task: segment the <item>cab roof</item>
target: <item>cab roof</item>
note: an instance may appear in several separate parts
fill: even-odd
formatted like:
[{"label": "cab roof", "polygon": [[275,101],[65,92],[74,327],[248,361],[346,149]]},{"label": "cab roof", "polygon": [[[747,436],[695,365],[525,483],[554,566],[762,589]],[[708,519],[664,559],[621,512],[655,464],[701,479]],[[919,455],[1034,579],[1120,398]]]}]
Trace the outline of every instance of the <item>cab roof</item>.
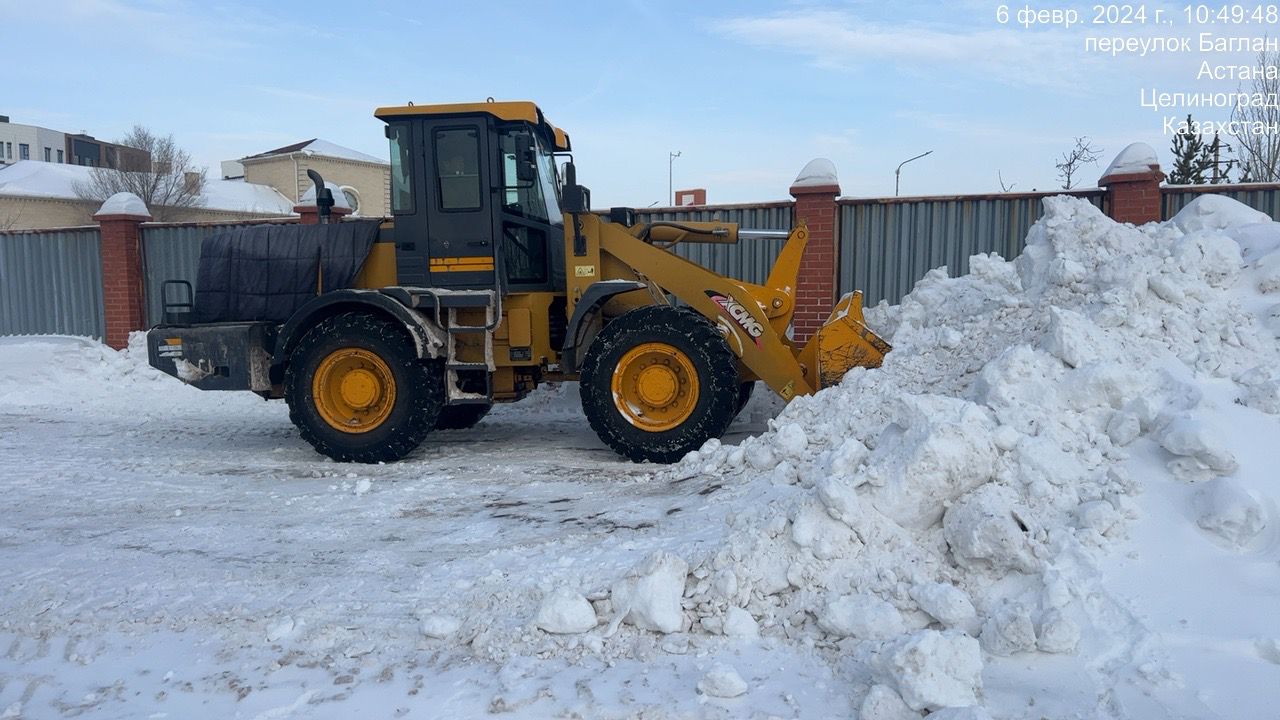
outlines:
[{"label": "cab roof", "polygon": [[551,131],[557,151],[569,151],[571,147],[569,136],[565,131],[547,122],[540,109],[531,101],[490,101],[486,102],[414,105],[378,107],[375,112],[375,117],[387,121],[400,117],[410,116],[461,115],[483,113],[505,121],[523,121],[538,126],[543,126]]}]

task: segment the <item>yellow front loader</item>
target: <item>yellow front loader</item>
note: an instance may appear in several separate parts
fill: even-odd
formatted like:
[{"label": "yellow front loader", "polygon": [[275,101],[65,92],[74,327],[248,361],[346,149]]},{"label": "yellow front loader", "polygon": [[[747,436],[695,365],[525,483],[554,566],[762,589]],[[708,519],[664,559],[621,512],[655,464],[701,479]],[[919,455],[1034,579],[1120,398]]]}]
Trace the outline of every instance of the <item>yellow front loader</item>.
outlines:
[{"label": "yellow front loader", "polygon": [[[715,222],[637,222],[633,209],[591,210],[589,190],[578,184],[571,156],[561,179],[555,161],[571,150],[568,134],[550,124],[532,102],[380,107],[390,143],[392,219],[311,226],[255,226],[205,240],[198,280],[187,301],[166,306],[166,322],[148,333],[152,364],[200,388],[252,390],[267,398],[285,398],[302,436],[320,452],[340,461],[377,462],[401,459],[432,430],[465,428],[479,421],[494,403],[519,400],[544,381],[579,381],[584,414],[601,439],[618,453],[636,461],[671,462],[725,432],[759,379],[786,400],[834,384],[853,366],[877,367],[890,346],[864,325],[860,292],[843,298],[820,331],[801,346],[788,336],[808,231],[802,222],[792,229],[764,285],[721,276],[672,252],[679,243],[729,243],[770,234]],[[316,195],[323,217],[332,201],[324,188]],[[248,255],[258,263],[247,277],[242,268]]]}]

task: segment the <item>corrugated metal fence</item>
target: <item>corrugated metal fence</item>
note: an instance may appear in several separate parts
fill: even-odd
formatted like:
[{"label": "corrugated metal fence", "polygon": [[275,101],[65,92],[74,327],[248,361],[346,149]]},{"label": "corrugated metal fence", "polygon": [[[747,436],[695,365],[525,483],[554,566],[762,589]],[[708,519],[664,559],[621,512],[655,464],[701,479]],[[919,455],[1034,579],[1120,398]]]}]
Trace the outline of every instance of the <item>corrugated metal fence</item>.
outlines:
[{"label": "corrugated metal fence", "polygon": [[[969,272],[969,257],[975,254],[994,252],[1006,258],[1013,258],[1022,251],[1028,229],[1043,214],[1041,199],[1060,193],[1027,193],[998,195],[840,201],[840,221],[838,290],[841,294],[857,289],[863,290],[868,306],[886,300],[894,305],[931,269],[946,265],[953,276]],[[1105,194],[1103,190],[1069,193],[1084,197],[1101,208]]]},{"label": "corrugated metal fence", "polygon": [[[737,245],[706,243],[680,243],[673,248],[677,254],[723,275],[758,284],[764,282],[785,240],[741,240]],[[768,230],[790,230],[792,222],[792,204],[787,202],[749,206],[729,206],[682,210],[666,210],[658,212],[638,211],[638,222],[645,223],[663,220],[675,222],[735,222],[743,229]]]},{"label": "corrugated metal fence", "polygon": [[[258,224],[264,221],[249,221],[236,223],[214,224],[179,224],[173,225],[143,224],[142,229],[142,249],[144,261],[147,321],[150,326],[162,322],[163,309],[162,285],[165,280],[186,280],[195,288],[202,240],[209,235],[227,231],[239,226]],[[177,289],[171,289],[171,301],[180,300]]]},{"label": "corrugated metal fence", "polygon": [[1200,195],[1208,193],[1218,194],[1226,196],[1267,214],[1274,220],[1280,221],[1280,184],[1247,184],[1239,185],[1169,186],[1162,189],[1162,217],[1167,220],[1175,215],[1187,204]]},{"label": "corrugated metal fence", "polygon": [[0,232],[0,335],[27,334],[66,334],[101,338],[105,335],[99,229],[93,227],[21,232]]}]

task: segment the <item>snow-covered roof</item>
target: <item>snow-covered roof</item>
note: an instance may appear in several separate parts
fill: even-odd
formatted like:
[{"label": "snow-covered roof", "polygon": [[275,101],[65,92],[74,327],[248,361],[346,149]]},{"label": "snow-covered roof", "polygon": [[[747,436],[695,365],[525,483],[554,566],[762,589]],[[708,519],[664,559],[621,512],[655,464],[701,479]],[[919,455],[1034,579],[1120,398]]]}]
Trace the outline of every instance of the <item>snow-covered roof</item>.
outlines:
[{"label": "snow-covered roof", "polygon": [[1123,149],[1115,158],[1103,174],[1103,178],[1110,176],[1137,173],[1144,173],[1159,168],[1159,161],[1155,150],[1145,143],[1135,142]]},{"label": "snow-covered roof", "polygon": [[836,167],[831,160],[824,158],[815,158],[805,165],[794,181],[791,187],[813,187],[833,185],[838,184]]},{"label": "snow-covered roof", "polygon": [[387,159],[373,156],[323,139],[314,138],[242,158],[242,160],[251,160],[300,152],[340,159],[362,162],[376,163],[385,165],[389,164]]},{"label": "snow-covered roof", "polygon": [[[92,167],[27,160],[18,162],[0,169],[0,196],[14,196],[74,200],[80,199],[75,190],[76,184],[89,182]],[[241,180],[226,180],[206,178],[200,208],[211,210],[278,215],[292,214],[293,202],[270,186],[245,182]]]}]

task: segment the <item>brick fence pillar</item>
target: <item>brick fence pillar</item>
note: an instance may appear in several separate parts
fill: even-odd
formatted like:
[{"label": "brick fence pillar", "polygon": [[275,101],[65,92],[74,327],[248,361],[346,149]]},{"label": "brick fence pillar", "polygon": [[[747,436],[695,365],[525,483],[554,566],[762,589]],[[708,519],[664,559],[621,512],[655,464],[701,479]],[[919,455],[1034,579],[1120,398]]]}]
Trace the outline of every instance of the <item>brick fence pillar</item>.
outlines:
[{"label": "brick fence pillar", "polygon": [[[299,220],[300,224],[319,224],[319,211],[317,205],[311,204],[309,205],[295,205],[293,211],[299,214]],[[345,216],[353,212],[348,208],[341,208],[336,206],[331,208],[331,222],[339,222]]]},{"label": "brick fence pillar", "polygon": [[1134,143],[1123,150],[1110,165],[1099,181],[1099,186],[1107,189],[1107,213],[1117,222],[1141,225],[1150,222],[1159,222],[1162,218],[1162,195],[1160,185],[1165,177],[1161,170],[1155,151],[1146,144]]},{"label": "brick fence pillar", "polygon": [[802,343],[813,335],[828,317],[836,299],[836,280],[839,212],[836,200],[840,192],[834,165],[827,159],[815,159],[805,166],[790,188],[790,194],[796,199],[793,214],[795,224],[806,223],[809,234],[808,244],[801,261],[793,323],[793,338]]},{"label": "brick fence pillar", "polygon": [[140,224],[151,219],[150,213],[140,199],[130,193],[119,193],[106,201],[93,218],[100,226],[103,298],[105,321],[105,341],[111,348],[122,349],[128,345],[129,332],[146,328],[144,279],[142,268],[141,233]]}]

